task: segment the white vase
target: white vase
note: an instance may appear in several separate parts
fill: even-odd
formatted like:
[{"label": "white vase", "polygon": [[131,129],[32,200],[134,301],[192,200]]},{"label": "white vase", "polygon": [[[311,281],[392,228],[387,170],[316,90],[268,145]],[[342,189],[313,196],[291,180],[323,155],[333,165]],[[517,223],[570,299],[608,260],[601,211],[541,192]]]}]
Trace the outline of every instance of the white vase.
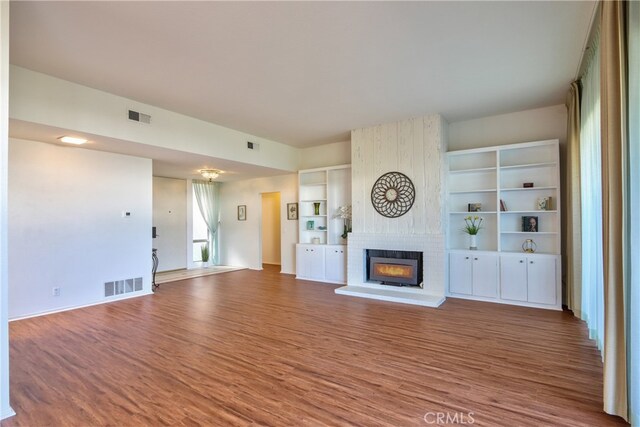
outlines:
[{"label": "white vase", "polygon": [[470,243],[469,248],[471,250],[477,250],[477,235],[469,235],[470,239]]}]

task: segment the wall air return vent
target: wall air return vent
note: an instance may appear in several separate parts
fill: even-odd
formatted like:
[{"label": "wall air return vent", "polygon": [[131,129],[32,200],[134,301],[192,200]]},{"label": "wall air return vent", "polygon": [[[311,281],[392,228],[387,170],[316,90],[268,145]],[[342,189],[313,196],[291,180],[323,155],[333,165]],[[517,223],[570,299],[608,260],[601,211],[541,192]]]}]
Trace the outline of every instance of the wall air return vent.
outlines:
[{"label": "wall air return vent", "polygon": [[142,291],[143,287],[143,280],[142,276],[137,278],[133,278],[122,280],[112,281],[104,283],[104,297],[110,297],[128,293]]},{"label": "wall air return vent", "polygon": [[147,114],[142,113],[132,110],[128,110],[128,116],[129,120],[130,120],[142,123],[150,124],[151,118],[151,116]]},{"label": "wall air return vent", "polygon": [[255,150],[255,151],[259,150],[259,144],[257,143],[248,141],[247,144],[247,148],[250,150]]}]

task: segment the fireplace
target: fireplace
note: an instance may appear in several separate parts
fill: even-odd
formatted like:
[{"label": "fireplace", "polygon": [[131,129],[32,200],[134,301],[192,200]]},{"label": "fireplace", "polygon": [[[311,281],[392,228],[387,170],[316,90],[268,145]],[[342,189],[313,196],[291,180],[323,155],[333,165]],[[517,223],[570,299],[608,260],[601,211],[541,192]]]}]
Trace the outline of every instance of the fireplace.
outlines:
[{"label": "fireplace", "polygon": [[366,250],[367,268],[367,281],[372,282],[379,282],[384,285],[421,287],[423,282],[423,269],[422,252],[379,250]]}]

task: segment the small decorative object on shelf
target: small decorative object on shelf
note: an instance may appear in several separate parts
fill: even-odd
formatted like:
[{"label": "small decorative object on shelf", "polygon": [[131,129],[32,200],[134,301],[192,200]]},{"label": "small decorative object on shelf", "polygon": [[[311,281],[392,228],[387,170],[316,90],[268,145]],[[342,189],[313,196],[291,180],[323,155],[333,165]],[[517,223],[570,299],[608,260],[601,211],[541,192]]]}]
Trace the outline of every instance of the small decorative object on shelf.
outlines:
[{"label": "small decorative object on shelf", "polygon": [[320,238],[316,237],[312,238],[312,244],[320,244]]},{"label": "small decorative object on shelf", "polygon": [[534,183],[532,182],[525,182],[527,183],[523,183],[523,188],[532,188],[534,187]]},{"label": "small decorative object on shelf", "polygon": [[477,212],[481,211],[482,204],[480,203],[469,203],[468,206],[468,212]]},{"label": "small decorative object on shelf", "polygon": [[551,210],[552,199],[551,195],[546,197],[539,197],[537,200],[537,209],[540,210]]},{"label": "small decorative object on shelf", "polygon": [[522,231],[525,232],[538,232],[539,230],[539,221],[537,216],[523,216],[522,219]]},{"label": "small decorative object on shelf", "polygon": [[308,222],[307,220],[306,226],[307,230],[313,230],[314,228],[314,224],[315,224],[313,220],[309,220]]},{"label": "small decorative object on shelf", "polygon": [[501,198],[500,203],[500,210],[503,211],[507,211],[506,203]]},{"label": "small decorative object on shelf", "polygon": [[482,228],[483,218],[478,216],[468,216],[464,218],[465,224],[462,231],[470,236],[470,250],[477,250],[477,240],[476,236]]},{"label": "small decorative object on shelf", "polygon": [[347,239],[348,233],[352,231],[351,223],[352,215],[352,205],[346,205],[338,208],[337,212],[334,216],[334,218],[339,218],[343,219],[344,224],[343,233],[341,236],[343,239]]},{"label": "small decorative object on shelf", "polygon": [[313,203],[314,207],[314,215],[320,215],[320,202],[315,202]]},{"label": "small decorative object on shelf", "polygon": [[533,253],[536,251],[537,247],[536,243],[531,239],[526,239],[522,246],[523,251],[527,253]]}]

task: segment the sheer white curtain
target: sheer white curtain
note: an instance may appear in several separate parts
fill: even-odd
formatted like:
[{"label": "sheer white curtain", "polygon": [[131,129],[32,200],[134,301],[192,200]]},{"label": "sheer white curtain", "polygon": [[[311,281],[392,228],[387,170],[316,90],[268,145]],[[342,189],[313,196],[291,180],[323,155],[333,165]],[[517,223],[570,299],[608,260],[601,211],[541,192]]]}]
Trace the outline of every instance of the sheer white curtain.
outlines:
[{"label": "sheer white curtain", "polygon": [[194,180],[193,183],[194,192],[198,206],[204,220],[207,225],[209,232],[209,241],[210,257],[212,264],[216,265],[219,263],[218,234],[220,210],[219,189],[219,183],[213,182]]},{"label": "sheer white curtain", "polygon": [[589,329],[590,337],[596,341],[598,348],[602,350],[604,339],[604,313],[602,223],[601,144],[600,83],[600,66],[598,45],[597,41],[592,49],[590,61],[585,74],[581,80],[582,85],[580,147],[581,176],[582,232],[582,317],[587,323]]},{"label": "sheer white curtain", "polygon": [[629,207],[627,212],[630,230],[629,237],[629,279],[628,297],[629,305],[628,358],[629,409],[630,415],[629,420],[632,425],[640,425],[640,225],[638,217],[640,210],[640,2],[629,2],[629,20],[628,25],[629,55],[628,59],[629,63],[629,98],[628,102],[629,108],[629,152]]}]

